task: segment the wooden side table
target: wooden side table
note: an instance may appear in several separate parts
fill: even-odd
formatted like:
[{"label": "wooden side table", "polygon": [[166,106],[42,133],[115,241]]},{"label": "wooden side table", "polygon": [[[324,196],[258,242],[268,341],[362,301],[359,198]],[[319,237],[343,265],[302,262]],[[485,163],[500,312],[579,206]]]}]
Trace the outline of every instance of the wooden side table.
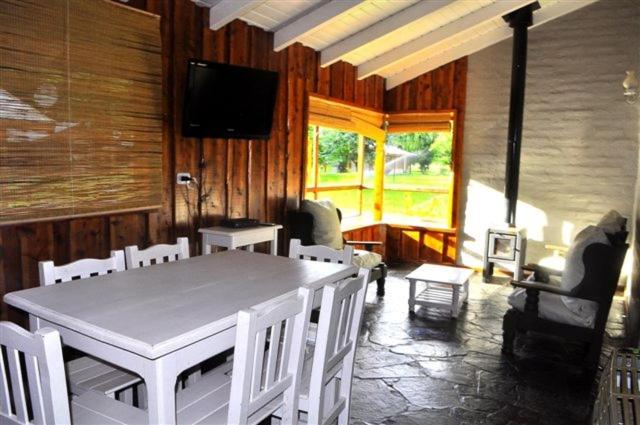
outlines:
[{"label": "wooden side table", "polygon": [[278,230],[282,229],[282,225],[275,224],[273,225],[263,225],[247,228],[231,228],[219,226],[198,229],[202,236],[202,250],[203,255],[212,254],[211,246],[224,247],[231,250],[246,246],[248,251],[253,252],[254,248],[254,244],[264,242],[271,242],[270,247],[270,254],[277,255]]},{"label": "wooden side table", "polygon": [[[469,279],[473,275],[474,271],[470,269],[452,266],[445,266],[429,264],[423,264],[406,277],[410,284],[409,303],[409,309],[410,315],[415,315],[414,309],[416,305],[420,305],[428,307],[443,308],[449,310],[452,318],[457,318],[461,307],[468,297],[469,287]],[[426,283],[426,289],[416,296],[416,283],[421,282]]]}]

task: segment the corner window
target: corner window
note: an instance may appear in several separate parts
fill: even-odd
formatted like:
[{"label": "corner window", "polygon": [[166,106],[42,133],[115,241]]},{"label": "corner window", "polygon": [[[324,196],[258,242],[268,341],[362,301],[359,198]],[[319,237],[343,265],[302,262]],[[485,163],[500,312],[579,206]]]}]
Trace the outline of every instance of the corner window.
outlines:
[{"label": "corner window", "polygon": [[365,222],[382,220],[394,224],[409,224],[447,228],[452,226],[454,182],[454,133],[455,111],[437,111],[384,114],[323,98],[318,98],[311,96],[306,164],[305,195],[307,199],[329,199],[342,211],[345,218],[358,218]]}]

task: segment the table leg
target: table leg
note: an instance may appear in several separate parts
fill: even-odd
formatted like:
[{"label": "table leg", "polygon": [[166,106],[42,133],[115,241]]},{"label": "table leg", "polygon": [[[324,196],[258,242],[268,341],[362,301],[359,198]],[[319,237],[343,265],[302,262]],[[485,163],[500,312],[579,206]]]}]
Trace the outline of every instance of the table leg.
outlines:
[{"label": "table leg", "polygon": [[254,246],[255,245],[251,244],[247,246],[246,249],[249,252],[254,252]]},{"label": "table leg", "polygon": [[460,288],[458,285],[454,285],[452,289],[452,298],[451,315],[453,318],[457,318],[460,308],[460,298],[459,296]]},{"label": "table leg", "polygon": [[150,361],[145,367],[144,377],[146,386],[148,401],[148,416],[149,424],[176,424],[176,409],[175,386],[177,378],[177,373],[163,358]]},{"label": "table leg", "polygon": [[416,281],[412,279],[410,280],[409,281],[409,302],[408,300],[409,306],[409,311],[410,315],[412,315],[416,312],[414,311],[415,307],[415,301],[416,285]]},{"label": "table leg", "polygon": [[203,255],[206,255],[211,254],[211,245],[208,243],[206,234],[203,233],[202,236],[202,249]]},{"label": "table leg", "polygon": [[274,230],[273,238],[271,242],[270,251],[271,255],[277,255],[278,243],[278,231],[279,230],[275,229]]},{"label": "table leg", "polygon": [[29,317],[29,323],[30,331],[33,332],[37,331],[41,327],[39,318],[35,316],[30,314]]}]

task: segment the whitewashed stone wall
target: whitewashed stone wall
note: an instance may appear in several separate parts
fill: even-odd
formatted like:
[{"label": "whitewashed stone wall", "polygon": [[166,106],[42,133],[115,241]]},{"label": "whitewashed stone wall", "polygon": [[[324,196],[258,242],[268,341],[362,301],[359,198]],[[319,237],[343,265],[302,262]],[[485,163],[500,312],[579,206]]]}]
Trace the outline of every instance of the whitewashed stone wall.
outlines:
[{"label": "whitewashed stone wall", "polygon": [[[638,170],[639,120],[637,107],[625,104],[621,84],[627,69],[640,69],[639,53],[640,35],[640,0],[602,0],[597,3],[532,30],[529,36],[529,53],[519,199],[516,224],[527,227],[529,235],[527,261],[535,262],[548,255],[543,244],[568,244],[577,231],[596,220],[609,209],[613,208],[632,218]],[[504,221],[504,184],[511,55],[511,39],[469,56],[467,104],[465,132],[462,204],[460,258],[464,265],[481,266],[485,230],[490,224]]]}]

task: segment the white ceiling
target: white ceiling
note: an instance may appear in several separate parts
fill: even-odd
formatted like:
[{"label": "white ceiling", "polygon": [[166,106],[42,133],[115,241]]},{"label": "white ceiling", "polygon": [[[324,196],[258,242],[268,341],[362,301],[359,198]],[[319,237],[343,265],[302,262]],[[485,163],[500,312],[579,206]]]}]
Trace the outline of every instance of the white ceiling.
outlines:
[{"label": "white ceiling", "polygon": [[[200,5],[211,8],[211,29],[218,29],[236,18],[274,33],[274,50],[280,50],[297,41],[321,52],[321,66],[327,66],[339,60],[343,60],[357,66],[359,79],[375,74],[386,78],[386,88],[389,89],[445,64],[483,49],[510,37],[513,32],[501,17],[536,0],[192,0]],[[534,27],[593,3],[598,0],[538,0],[542,8],[534,12]]]}]

